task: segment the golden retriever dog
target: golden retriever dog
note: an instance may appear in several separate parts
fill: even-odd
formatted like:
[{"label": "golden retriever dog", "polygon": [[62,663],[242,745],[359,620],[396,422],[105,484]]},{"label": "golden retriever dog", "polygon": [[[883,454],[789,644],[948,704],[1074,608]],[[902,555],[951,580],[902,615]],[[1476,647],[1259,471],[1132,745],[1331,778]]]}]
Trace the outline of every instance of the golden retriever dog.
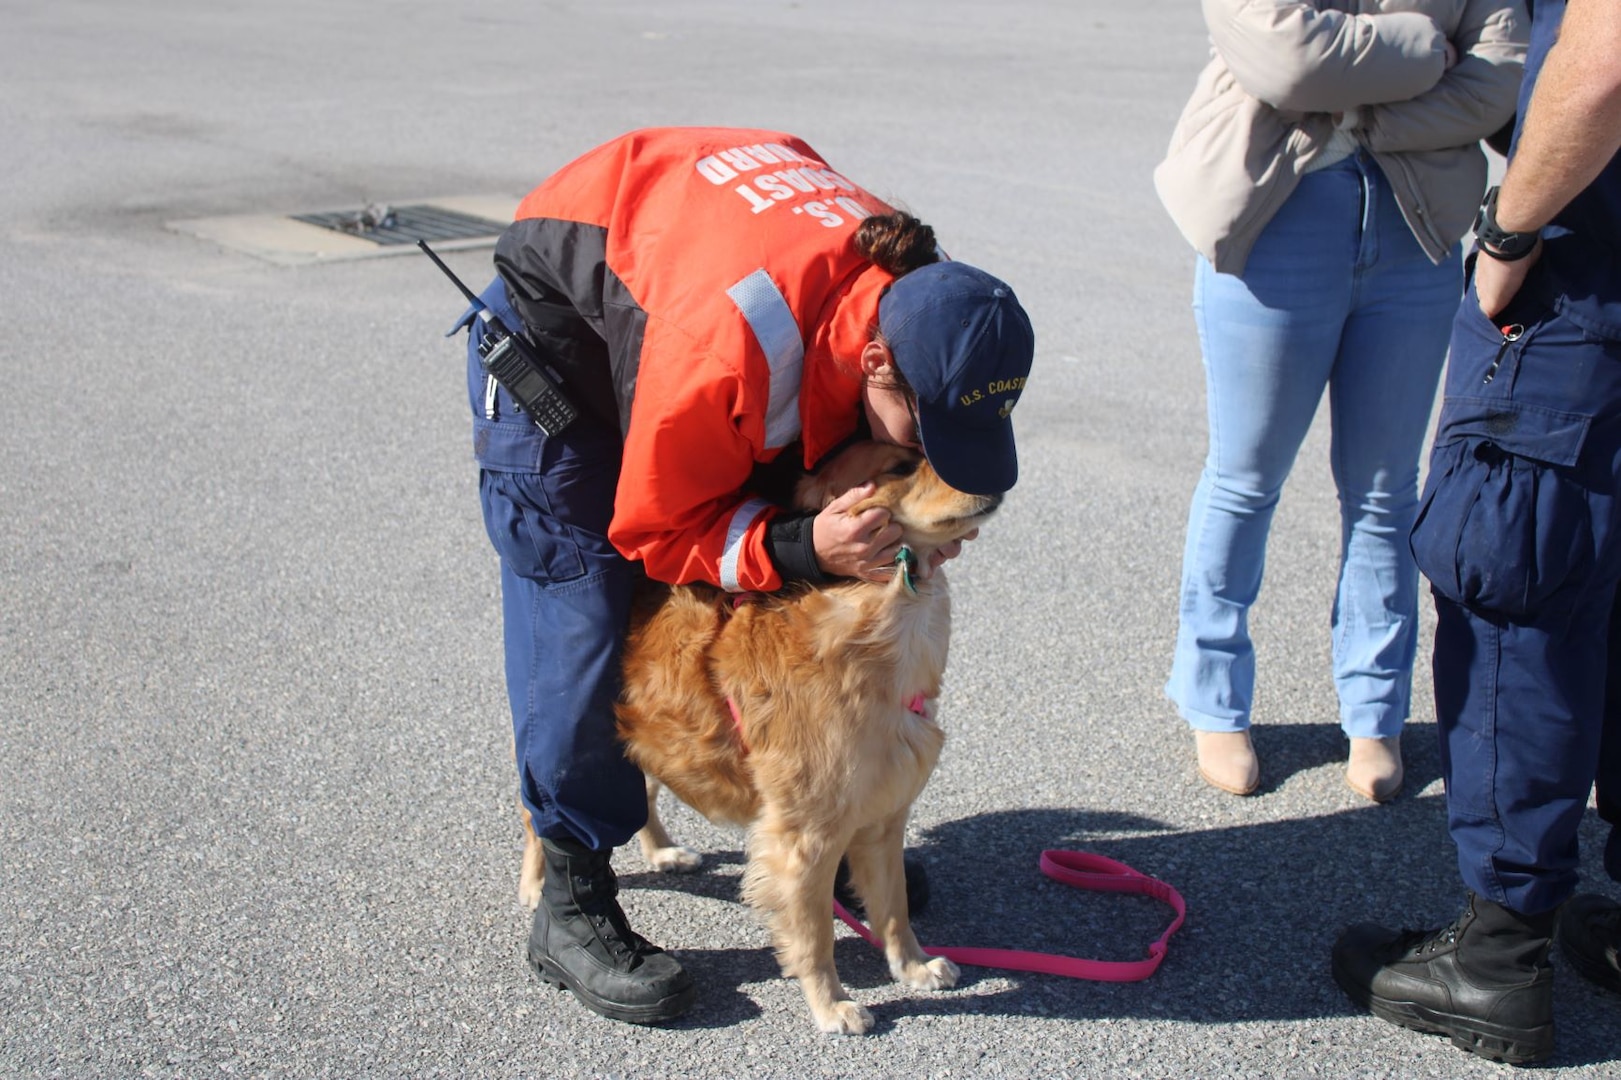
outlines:
[{"label": "golden retriever dog", "polygon": [[[625,650],[618,730],[630,757],[648,776],[649,821],[638,839],[650,863],[658,869],[691,869],[699,857],[671,840],[657,817],[655,802],[661,784],[712,821],[748,827],[744,899],[765,916],[783,972],[799,980],[818,1028],[832,1033],[865,1034],[874,1023],[870,1012],[850,999],[835,972],[832,903],[836,867],[847,854],[852,880],[897,981],[918,989],[953,987],[959,971],[950,960],[925,955],[910,928],[902,860],[904,830],[911,806],[929,778],[945,740],[934,714],[948,652],[950,605],[945,576],[917,573],[935,551],[977,529],[999,507],[1001,496],[969,496],[945,485],[920,455],[902,446],[857,442],[798,484],[794,501],[807,511],[821,509],[842,493],[871,479],[877,488],[851,509],[887,508],[913,558],[884,583],[854,580],[737,598],[705,584],[671,587],[649,582],[638,595]],[[540,897],[541,851],[525,814],[526,848],[519,893],[531,907]]]}]

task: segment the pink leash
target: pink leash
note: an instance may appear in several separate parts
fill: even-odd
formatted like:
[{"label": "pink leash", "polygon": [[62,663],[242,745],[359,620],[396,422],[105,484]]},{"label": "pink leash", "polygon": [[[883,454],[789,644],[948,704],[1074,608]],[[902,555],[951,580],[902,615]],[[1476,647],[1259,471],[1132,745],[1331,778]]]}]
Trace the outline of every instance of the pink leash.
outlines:
[{"label": "pink leash", "polygon": [[[1085,852],[1048,849],[1041,854],[1040,869],[1049,877],[1068,886],[1096,891],[1146,895],[1170,905],[1177,917],[1158,939],[1149,946],[1147,959],[1135,961],[1101,961],[1026,951],[969,947],[924,948],[926,953],[966,965],[1042,973],[1093,981],[1130,982],[1145,980],[1157,970],[1167,951],[1169,939],[1185,922],[1186,904],[1175,888],[1115,860]],[[835,900],[834,913],[872,946],[882,948],[882,941]]]},{"label": "pink leash", "polygon": [[[1041,853],[1040,868],[1047,876],[1063,884],[1093,891],[1148,895],[1171,906],[1177,917],[1158,939],[1149,946],[1147,958],[1137,961],[1101,961],[1027,951],[970,947],[924,948],[925,953],[965,965],[1050,974],[1093,981],[1132,982],[1145,980],[1157,970],[1167,951],[1169,939],[1185,922],[1186,904],[1175,888],[1115,860],[1085,852],[1049,849]],[[833,903],[834,914],[871,945],[882,949],[882,942],[835,899]],[[730,697],[727,704],[737,738],[745,755],[749,749],[743,737],[741,712]],[[925,696],[920,692],[907,702],[909,711],[926,716]],[[753,594],[740,594],[733,599],[733,607],[743,606]]]}]

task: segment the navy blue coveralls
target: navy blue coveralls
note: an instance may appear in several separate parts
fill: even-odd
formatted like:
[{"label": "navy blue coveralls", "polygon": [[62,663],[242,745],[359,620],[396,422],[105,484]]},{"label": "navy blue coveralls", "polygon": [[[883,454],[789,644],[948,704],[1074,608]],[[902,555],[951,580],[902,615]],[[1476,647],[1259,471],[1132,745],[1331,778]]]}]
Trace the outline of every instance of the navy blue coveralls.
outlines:
[{"label": "navy blue coveralls", "polygon": [[[646,822],[645,780],[625,757],[616,736],[613,706],[620,690],[620,657],[639,565],[626,560],[608,540],[623,446],[617,426],[585,412],[557,437],[547,437],[481,369],[474,332],[468,341],[468,391],[473,420],[474,455],[480,468],[480,497],[488,537],[500,558],[507,683],[519,766],[519,795],[531,813],[534,831],[543,838],[579,841],[598,851],[627,843]],[[481,297],[509,329],[525,326],[510,305],[504,282],[498,276]],[[456,331],[472,325],[476,312],[471,308],[457,324]],[[591,333],[581,321],[581,337]]]},{"label": "navy blue coveralls", "polygon": [[[1472,286],[1455,321],[1442,410],[1412,549],[1431,585],[1438,613],[1434,660],[1435,691],[1450,827],[1464,883],[1475,893],[1526,915],[1552,910],[1575,892],[1578,874],[1577,829],[1595,782],[1600,816],[1612,826],[1604,858],[1608,875],[1621,879],[1621,559],[1621,163],[1620,156],[1544,230],[1544,252],[1511,305],[1493,320],[1482,314]],[[1537,0],[1519,116],[1564,13],[1564,0]]]}]

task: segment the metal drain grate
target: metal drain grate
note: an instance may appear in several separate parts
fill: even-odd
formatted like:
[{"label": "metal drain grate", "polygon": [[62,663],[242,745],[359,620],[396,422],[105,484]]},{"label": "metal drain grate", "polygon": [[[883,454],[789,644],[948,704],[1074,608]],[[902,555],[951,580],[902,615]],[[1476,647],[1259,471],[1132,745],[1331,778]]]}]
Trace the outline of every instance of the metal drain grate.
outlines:
[{"label": "metal drain grate", "polygon": [[407,206],[370,205],[359,211],[340,211],[291,215],[292,220],[306,223],[385,246],[415,244],[418,240],[449,241],[496,237],[506,229],[505,223],[432,205],[420,204]]},{"label": "metal drain grate", "polygon": [[357,210],[330,212],[243,214],[166,221],[166,227],[282,266],[299,266],[311,263],[415,255],[417,240],[426,240],[443,252],[492,246],[513,219],[521,198],[500,193],[464,193],[439,196],[419,196],[397,206],[378,202]]}]

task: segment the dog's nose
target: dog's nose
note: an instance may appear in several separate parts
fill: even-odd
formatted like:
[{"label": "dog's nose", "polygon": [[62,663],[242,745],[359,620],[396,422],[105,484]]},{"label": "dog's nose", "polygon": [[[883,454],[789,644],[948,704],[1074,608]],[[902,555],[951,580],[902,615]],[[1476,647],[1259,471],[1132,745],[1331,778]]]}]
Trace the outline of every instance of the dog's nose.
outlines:
[{"label": "dog's nose", "polygon": [[994,494],[980,497],[982,498],[980,513],[988,514],[998,509],[1006,495],[1002,494]]}]

